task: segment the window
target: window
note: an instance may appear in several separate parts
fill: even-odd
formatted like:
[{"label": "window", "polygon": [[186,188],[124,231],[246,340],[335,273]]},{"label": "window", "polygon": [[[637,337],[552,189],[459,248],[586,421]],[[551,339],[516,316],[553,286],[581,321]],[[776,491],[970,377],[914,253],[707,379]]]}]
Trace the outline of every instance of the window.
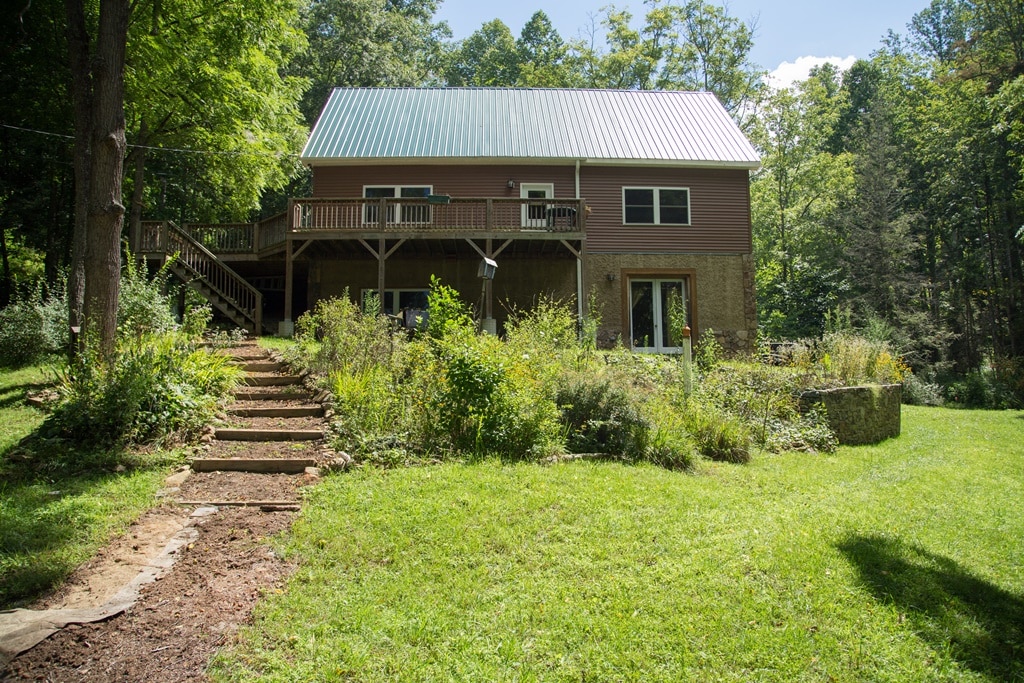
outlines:
[{"label": "window", "polygon": [[[396,202],[388,204],[386,221],[390,224],[397,223],[431,223],[431,207],[424,203],[406,203]],[[419,198],[426,199],[432,192],[432,186],[364,186],[364,198],[370,199],[391,198]],[[379,202],[367,202],[364,206],[364,224],[375,224],[379,222]]]},{"label": "window", "polygon": [[651,188],[623,187],[623,224],[643,224],[690,225],[689,196],[689,188]]}]

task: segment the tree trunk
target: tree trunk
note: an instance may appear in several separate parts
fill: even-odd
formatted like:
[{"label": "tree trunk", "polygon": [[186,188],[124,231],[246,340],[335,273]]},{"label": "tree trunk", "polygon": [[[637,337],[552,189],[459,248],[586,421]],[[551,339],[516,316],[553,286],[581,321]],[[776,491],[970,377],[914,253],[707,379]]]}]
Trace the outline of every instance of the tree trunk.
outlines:
[{"label": "tree trunk", "polygon": [[71,73],[71,86],[74,116],[74,217],[70,266],[68,285],[69,326],[73,328],[82,326],[85,286],[85,256],[87,240],[91,129],[92,76],[89,61],[90,41],[86,24],[82,0],[66,0],[67,34]]},{"label": "tree trunk", "polygon": [[124,107],[124,70],[129,8],[127,0],[101,0],[99,28],[95,53],[92,60],[93,94],[91,123],[92,131],[88,223],[85,276],[84,334],[97,336],[102,354],[109,355],[115,346],[120,272],[120,242],[125,209],[121,200],[124,153],[126,149]]},{"label": "tree trunk", "polygon": [[132,255],[140,266],[144,264],[144,259],[141,255],[142,239],[142,223],[145,175],[145,150],[143,146],[147,144],[148,128],[144,119],[140,122],[137,146],[132,152],[129,158],[133,160],[134,170],[129,218],[130,247]]},{"label": "tree trunk", "polygon": [[[6,239],[6,231],[0,222],[0,261],[2,261],[2,273],[0,273],[0,308],[6,307],[10,303],[11,297],[11,280],[9,260]],[[0,211],[0,217],[2,217],[2,211]]]}]

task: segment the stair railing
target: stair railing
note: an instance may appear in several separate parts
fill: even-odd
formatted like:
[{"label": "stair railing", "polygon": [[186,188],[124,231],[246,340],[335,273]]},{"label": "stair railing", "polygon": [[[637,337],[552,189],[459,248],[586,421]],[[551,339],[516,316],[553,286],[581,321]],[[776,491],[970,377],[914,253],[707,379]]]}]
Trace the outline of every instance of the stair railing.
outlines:
[{"label": "stair railing", "polygon": [[166,221],[165,248],[167,254],[178,254],[177,263],[186,268],[194,277],[202,279],[204,284],[216,294],[229,303],[236,311],[253,324],[254,334],[258,336],[262,333],[262,294],[245,280],[222,262],[210,251],[186,232],[171,221]]}]

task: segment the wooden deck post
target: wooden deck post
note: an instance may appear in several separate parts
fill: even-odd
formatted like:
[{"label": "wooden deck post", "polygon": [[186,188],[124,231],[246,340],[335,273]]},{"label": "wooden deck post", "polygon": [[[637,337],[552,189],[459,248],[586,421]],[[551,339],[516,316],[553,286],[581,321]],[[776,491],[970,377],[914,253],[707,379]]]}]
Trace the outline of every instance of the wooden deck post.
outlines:
[{"label": "wooden deck post", "polygon": [[294,269],[293,244],[290,233],[286,234],[285,245],[285,286],[284,319],[279,327],[279,335],[291,337],[294,331],[294,326],[292,317],[293,313],[293,287]]},{"label": "wooden deck post", "polygon": [[379,237],[377,254],[378,260],[378,293],[381,312],[384,312],[385,294],[385,275],[386,243],[383,234]]}]

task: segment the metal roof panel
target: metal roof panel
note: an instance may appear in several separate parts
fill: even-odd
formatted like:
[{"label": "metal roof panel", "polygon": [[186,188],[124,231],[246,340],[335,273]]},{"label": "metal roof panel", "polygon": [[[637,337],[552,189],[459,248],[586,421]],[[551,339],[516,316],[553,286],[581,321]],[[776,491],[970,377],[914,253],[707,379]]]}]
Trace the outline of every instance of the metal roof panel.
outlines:
[{"label": "metal roof panel", "polygon": [[385,162],[389,159],[435,161],[506,159],[510,161],[586,160],[593,163],[656,162],[683,165],[730,165],[755,169],[759,164],[758,154],[713,94],[704,92],[486,88],[334,88],[302,152],[303,161],[321,163]]}]

